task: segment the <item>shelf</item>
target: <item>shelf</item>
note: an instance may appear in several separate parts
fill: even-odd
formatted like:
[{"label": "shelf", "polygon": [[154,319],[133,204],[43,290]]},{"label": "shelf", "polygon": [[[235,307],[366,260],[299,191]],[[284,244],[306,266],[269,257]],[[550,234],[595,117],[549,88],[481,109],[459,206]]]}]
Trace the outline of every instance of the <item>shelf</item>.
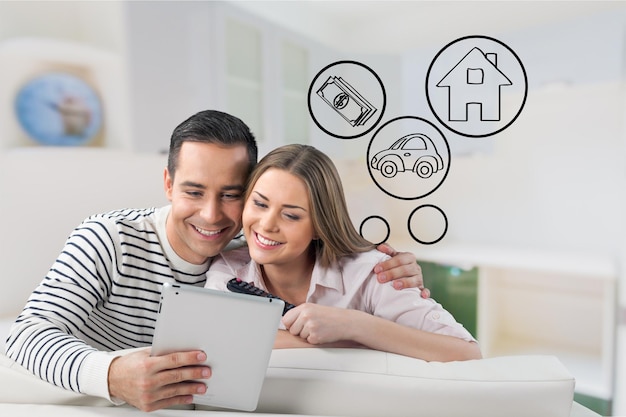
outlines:
[{"label": "shelf", "polygon": [[416,242],[398,241],[389,243],[397,250],[407,250],[413,252],[418,260],[440,263],[446,265],[452,265],[467,269],[474,267],[490,267],[547,272],[554,272],[576,276],[586,276],[604,280],[615,281],[617,274],[617,262],[609,256],[603,254],[583,253],[559,251],[547,251],[524,248],[510,248],[478,244],[456,243],[451,243],[429,246],[420,245]]}]

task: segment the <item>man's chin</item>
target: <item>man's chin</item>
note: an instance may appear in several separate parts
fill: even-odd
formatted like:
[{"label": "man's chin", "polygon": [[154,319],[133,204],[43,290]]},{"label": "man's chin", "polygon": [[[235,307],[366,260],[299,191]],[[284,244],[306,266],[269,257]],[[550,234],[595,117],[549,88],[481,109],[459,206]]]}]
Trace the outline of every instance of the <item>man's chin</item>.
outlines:
[{"label": "man's chin", "polygon": [[223,251],[226,247],[231,241],[233,239],[229,238],[225,240],[220,239],[220,241],[212,242],[209,244],[202,245],[203,253],[207,258],[211,258],[216,256]]},{"label": "man's chin", "polygon": [[211,258],[216,256],[224,250],[228,245],[237,235],[237,233],[232,233],[231,228],[227,228],[221,235],[213,239],[207,239],[209,240],[201,239],[196,241],[197,246],[196,247],[197,251],[207,258]]}]

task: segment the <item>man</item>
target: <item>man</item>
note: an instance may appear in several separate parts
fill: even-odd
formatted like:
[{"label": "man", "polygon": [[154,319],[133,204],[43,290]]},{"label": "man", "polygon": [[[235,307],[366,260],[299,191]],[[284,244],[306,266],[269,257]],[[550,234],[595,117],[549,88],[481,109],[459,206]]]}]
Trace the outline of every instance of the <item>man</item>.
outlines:
[{"label": "man", "polygon": [[[192,401],[192,395],[205,393],[206,385],[193,380],[210,378],[211,369],[203,364],[207,355],[199,351],[173,353],[159,357],[151,357],[147,348],[123,355],[120,350],[151,345],[161,289],[163,282],[175,282],[203,286],[211,260],[231,243],[241,230],[242,196],[247,178],[257,159],[256,142],[248,127],[236,117],[216,111],[203,111],[191,117],[179,125],[172,134],[168,162],[164,175],[165,193],[171,205],[160,208],[119,210],[89,217],[72,232],[59,256],[45,278],[32,294],[23,311],[12,327],[6,346],[7,355],[39,377],[51,383],[74,391],[106,398],[116,403],[126,402],[146,412]],[[390,248],[385,248],[395,257],[376,267],[381,282],[404,277],[394,282],[405,286],[422,285],[421,272],[412,254],[397,254]]]}]

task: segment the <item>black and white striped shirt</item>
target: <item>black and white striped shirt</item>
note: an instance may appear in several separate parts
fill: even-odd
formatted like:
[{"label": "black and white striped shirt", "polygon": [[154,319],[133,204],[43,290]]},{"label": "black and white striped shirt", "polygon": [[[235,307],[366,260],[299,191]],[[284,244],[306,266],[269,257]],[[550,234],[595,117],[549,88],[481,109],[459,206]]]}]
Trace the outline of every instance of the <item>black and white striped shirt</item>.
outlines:
[{"label": "black and white striped shirt", "polygon": [[190,264],[175,254],[166,237],[165,224],[170,206],[161,208],[120,210],[89,217],[72,232],[59,256],[45,278],[33,292],[11,330],[6,345],[7,355],[42,379],[73,391],[109,398],[107,382],[108,368],[115,355],[107,352],[151,345],[163,282],[176,282],[204,286],[209,261],[202,265]]}]

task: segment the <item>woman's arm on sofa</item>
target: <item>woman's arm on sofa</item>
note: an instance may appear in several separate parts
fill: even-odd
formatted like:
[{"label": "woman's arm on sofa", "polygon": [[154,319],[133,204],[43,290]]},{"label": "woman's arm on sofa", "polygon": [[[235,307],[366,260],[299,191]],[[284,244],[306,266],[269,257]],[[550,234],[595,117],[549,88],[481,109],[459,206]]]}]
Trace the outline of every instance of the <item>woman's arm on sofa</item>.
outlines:
[{"label": "woman's arm on sofa", "polygon": [[333,343],[344,341],[360,344],[369,348],[408,356],[430,361],[439,361],[444,362],[458,360],[480,359],[482,356],[477,343],[448,335],[434,333],[402,325],[358,310],[344,309],[314,304],[305,303],[289,311],[282,320],[285,326],[293,336],[297,336],[313,345]]}]

